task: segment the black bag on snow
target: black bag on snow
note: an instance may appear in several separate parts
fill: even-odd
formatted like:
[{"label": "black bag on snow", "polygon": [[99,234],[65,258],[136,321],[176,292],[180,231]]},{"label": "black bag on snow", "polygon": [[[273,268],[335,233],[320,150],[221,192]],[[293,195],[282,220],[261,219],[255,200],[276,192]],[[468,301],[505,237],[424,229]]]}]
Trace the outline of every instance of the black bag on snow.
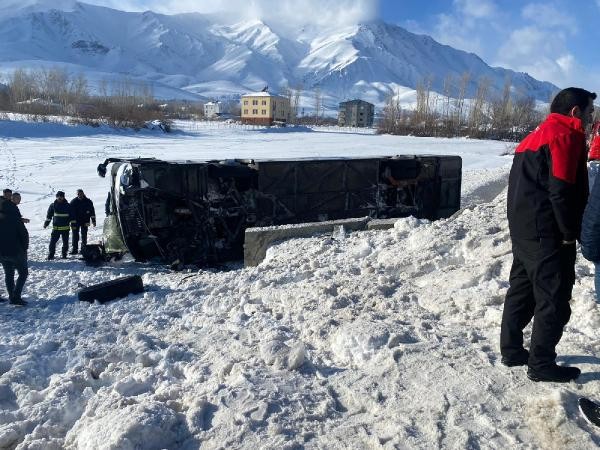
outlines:
[{"label": "black bag on snow", "polygon": [[97,301],[101,303],[105,303],[112,300],[128,296],[130,294],[142,293],[144,290],[142,278],[138,275],[133,275],[119,278],[81,289],[78,294],[79,301],[83,301],[92,302]]}]

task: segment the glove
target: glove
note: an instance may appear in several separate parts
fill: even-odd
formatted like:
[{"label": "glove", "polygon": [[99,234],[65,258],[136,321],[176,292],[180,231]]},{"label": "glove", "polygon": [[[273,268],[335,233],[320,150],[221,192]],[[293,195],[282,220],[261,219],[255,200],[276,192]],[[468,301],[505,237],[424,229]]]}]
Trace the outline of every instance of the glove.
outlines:
[{"label": "glove", "polygon": [[44,223],[43,227],[44,229],[47,228],[50,222],[49,220],[46,220]]}]

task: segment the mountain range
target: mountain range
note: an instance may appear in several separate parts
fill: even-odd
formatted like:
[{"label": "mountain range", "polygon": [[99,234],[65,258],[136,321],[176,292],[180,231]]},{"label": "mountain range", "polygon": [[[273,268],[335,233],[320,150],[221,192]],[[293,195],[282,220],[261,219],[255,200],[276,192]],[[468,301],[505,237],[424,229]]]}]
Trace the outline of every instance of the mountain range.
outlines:
[{"label": "mountain range", "polygon": [[430,80],[432,91],[443,92],[445,79],[450,76],[456,81],[465,73],[471,74],[466,96],[474,95],[479,79],[489,79],[491,92],[500,95],[508,78],[515,93],[547,103],[558,87],[548,82],[539,81],[526,74],[488,65],[476,55],[441,44],[428,36],[414,34],[401,27],[381,21],[373,21],[340,28],[324,29],[309,25],[295,28],[227,15],[187,14],[167,15],[150,12],[128,12],[67,0],[30,3],[13,1],[0,9],[0,71],[5,77],[17,67],[33,69],[63,67],[73,73],[84,73],[93,91],[103,82],[123,77],[152,84],[156,96],[164,98],[209,99],[234,99],[244,92],[259,90],[266,86],[276,93],[286,86],[294,88],[302,86],[306,98],[318,87],[323,94],[328,107],[335,108],[337,102],[352,98],[362,98],[381,105],[391,92],[410,102],[419,83]]}]

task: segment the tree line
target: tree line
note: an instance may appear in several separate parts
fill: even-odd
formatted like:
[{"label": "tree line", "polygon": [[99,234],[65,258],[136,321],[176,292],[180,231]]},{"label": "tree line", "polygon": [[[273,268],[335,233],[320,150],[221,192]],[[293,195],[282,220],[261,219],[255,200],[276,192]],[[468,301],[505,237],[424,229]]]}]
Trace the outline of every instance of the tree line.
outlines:
[{"label": "tree line", "polygon": [[148,121],[159,120],[169,128],[169,119],[155,98],[151,85],[124,77],[119,79],[100,80],[97,89],[98,95],[91,95],[88,81],[83,74],[72,75],[62,68],[33,70],[17,69],[8,75],[3,89],[0,89],[0,109],[4,111],[28,114],[45,121],[49,115],[64,115],[70,117],[71,122],[97,126],[105,124],[115,127],[143,128]]},{"label": "tree line", "polygon": [[[71,122],[95,126],[106,124],[115,127],[143,128],[148,121],[159,120],[169,129],[172,119],[191,119],[196,120],[204,118],[203,104],[199,102],[173,101],[162,104],[155,98],[151,84],[126,78],[99,81],[92,96],[88,80],[83,74],[73,75],[61,68],[33,70],[17,69],[0,85],[0,110],[28,114],[45,121],[49,115],[60,115],[69,116]],[[538,110],[534,99],[525,95],[515,94],[512,89],[511,80],[507,78],[500,94],[492,95],[491,82],[484,78],[478,80],[474,93],[467,98],[472,76],[466,73],[459,77],[449,76],[444,80],[442,94],[432,91],[432,78],[421,79],[416,88],[416,102],[413,108],[403,108],[397,94],[389,94],[377,124],[378,133],[407,135],[448,137],[463,136],[484,139],[519,140],[536,127],[547,112]],[[300,101],[305,88],[301,84],[283,88],[281,95],[289,99],[291,112],[290,123],[305,124],[335,124],[337,119],[325,116],[323,94],[319,87],[315,88],[313,98],[314,113],[310,115],[300,114]],[[234,115],[239,115],[239,101],[233,100],[222,106]]]},{"label": "tree line", "polygon": [[475,92],[472,98],[467,98],[468,88],[471,82],[471,75],[466,73],[459,77],[446,76],[441,94],[432,91],[432,78],[421,79],[416,88],[416,103],[413,109],[402,108],[398,94],[392,94],[387,97],[377,128],[379,133],[406,135],[446,137],[468,137],[480,139],[520,140],[536,127],[549,111],[540,111],[536,106],[535,98],[525,95],[518,95],[513,92],[510,78],[506,78],[501,94],[492,95],[490,79],[482,78],[477,81]]}]

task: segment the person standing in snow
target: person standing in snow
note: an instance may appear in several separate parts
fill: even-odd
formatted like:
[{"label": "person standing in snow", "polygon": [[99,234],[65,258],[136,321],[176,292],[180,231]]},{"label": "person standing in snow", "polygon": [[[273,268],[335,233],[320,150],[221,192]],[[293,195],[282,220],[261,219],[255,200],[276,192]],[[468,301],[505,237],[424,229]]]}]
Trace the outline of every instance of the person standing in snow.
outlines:
[{"label": "person standing in snow", "polygon": [[[22,217],[22,216],[18,207],[21,201],[21,197],[20,193],[16,192],[14,192],[11,197],[11,201],[17,206],[17,210],[19,211],[19,216]],[[31,221],[30,220],[26,218],[22,218],[23,223],[28,223]]]},{"label": "person standing in snow", "polygon": [[594,263],[595,267],[595,278],[594,276],[595,288],[596,302],[600,303],[600,191],[594,188],[594,182],[600,172],[600,122],[596,122],[593,127],[588,157],[588,167],[590,190],[590,194],[583,218],[581,238],[581,250],[584,257]]},{"label": "person standing in snow", "polygon": [[75,221],[71,223],[72,237],[72,247],[71,254],[77,254],[79,249],[79,235],[81,229],[81,239],[82,249],[87,243],[87,234],[90,223],[94,226],[96,226],[95,212],[93,203],[90,199],[86,197],[82,189],[77,189],[77,195],[70,203],[71,210]]},{"label": "person standing in snow", "polygon": [[600,122],[595,122],[592,131],[592,135],[590,141],[590,146],[588,156],[589,190],[590,188],[590,193],[593,188],[594,181],[600,172]]},{"label": "person standing in snow", "polygon": [[3,199],[10,200],[11,200],[12,196],[12,191],[13,190],[7,188],[3,189]]},{"label": "person standing in snow", "polygon": [[594,263],[595,267],[595,278],[594,276],[595,288],[596,302],[600,304],[600,186],[596,187],[595,179],[600,172],[600,122],[595,122],[592,137],[590,144],[589,159],[588,165],[590,184],[590,194],[583,218],[581,238],[581,248],[582,254],[585,258]]},{"label": "person standing in snow", "polygon": [[[502,319],[500,343],[503,365],[510,366],[528,365],[527,376],[533,381],[569,382],[580,375],[579,368],[557,365],[555,348],[571,315],[570,301],[575,278],[576,241],[580,236],[582,218],[588,195],[587,157],[585,127],[592,122],[593,104],[596,94],[580,88],[571,88],[560,91],[551,103],[551,113],[537,128],[524,139],[516,149],[509,177],[507,205],[508,221],[512,246],[513,262],[510,274],[510,285],[506,295]],[[533,318],[530,352],[523,347],[523,330]]]},{"label": "person standing in snow", "polygon": [[[29,241],[29,236],[16,206],[12,201],[3,196],[0,200],[0,262],[3,268],[5,276],[5,284],[9,299],[9,303],[18,306],[23,306],[27,303],[21,297],[22,292],[28,273],[27,252]],[[15,270],[18,275],[16,285],[14,280]]]},{"label": "person standing in snow", "polygon": [[53,260],[55,255],[56,245],[59,239],[62,238],[62,258],[67,258],[69,236],[70,224],[74,220],[70,205],[65,198],[65,193],[59,190],[56,194],[56,199],[49,207],[47,213],[47,217],[44,223],[44,228],[47,228],[51,221],[53,226],[49,247],[48,260]]}]

